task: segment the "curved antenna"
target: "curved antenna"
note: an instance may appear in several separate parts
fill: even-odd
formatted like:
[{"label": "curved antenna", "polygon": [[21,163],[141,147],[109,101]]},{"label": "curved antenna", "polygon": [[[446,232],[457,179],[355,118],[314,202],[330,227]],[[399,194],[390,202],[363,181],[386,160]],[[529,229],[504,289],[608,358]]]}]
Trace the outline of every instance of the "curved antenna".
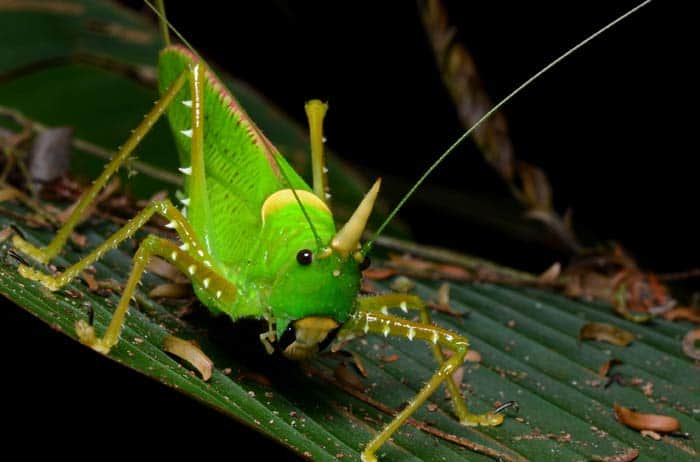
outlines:
[{"label": "curved antenna", "polygon": [[[161,23],[161,29],[166,46],[170,44],[169,34],[166,32],[169,28],[178,38],[208,69],[209,67],[207,63],[176,28],[170,23],[165,15],[165,10],[163,0],[156,0],[159,5],[155,6],[148,0],[144,0],[145,4],[157,15]],[[291,191],[302,212],[308,224],[316,242],[318,249],[322,249],[324,246],[303,204],[297,194],[275,153],[271,154],[281,174],[284,181]]]},{"label": "curved antenna", "polygon": [[[166,47],[171,45],[167,21],[159,20],[161,30],[161,34]],[[156,0],[156,7],[160,18],[166,18],[167,16],[165,10],[164,0]],[[147,5],[149,3],[146,1]]]},{"label": "curved antenna", "polygon": [[284,180],[284,181],[291,191],[305,218],[308,224],[316,242],[319,251],[325,247],[319,236],[313,223],[296,191],[283,168],[276,155],[272,152],[272,156]]},{"label": "curved antenna", "polygon": [[165,15],[165,9],[163,4],[163,0],[158,0],[158,7],[154,6],[149,0],[144,0],[145,4],[157,15],[161,22],[161,28],[166,46],[170,45],[170,39],[166,29],[168,29],[173,32],[178,39],[203,63],[206,64],[206,62],[193,47],[184,37],[169,21]]},{"label": "curved antenna", "polygon": [[646,0],[626,12],[584,39],[542,68],[514,90],[502,99],[482,116],[478,121],[467,130],[441,155],[430,166],[403,197],[377,230],[372,237],[362,248],[362,253],[367,254],[371,249],[372,245],[388,224],[407,201],[423,183],[426,179],[444,160],[449,155],[477,128],[516,95],[558,64],[582,47],[642,8],[650,3],[653,0]]}]

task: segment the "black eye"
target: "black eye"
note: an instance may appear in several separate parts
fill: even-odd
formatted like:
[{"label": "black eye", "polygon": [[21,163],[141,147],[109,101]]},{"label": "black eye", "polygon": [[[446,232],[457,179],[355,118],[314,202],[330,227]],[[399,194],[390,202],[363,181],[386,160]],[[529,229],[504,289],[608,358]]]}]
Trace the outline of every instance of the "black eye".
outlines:
[{"label": "black eye", "polygon": [[311,251],[307,249],[303,249],[298,252],[296,258],[299,264],[306,266],[311,264],[313,259],[313,255]]},{"label": "black eye", "polygon": [[363,271],[367,269],[371,265],[371,261],[369,257],[367,256],[365,256],[362,261],[362,262],[359,263],[359,267],[360,271]]}]

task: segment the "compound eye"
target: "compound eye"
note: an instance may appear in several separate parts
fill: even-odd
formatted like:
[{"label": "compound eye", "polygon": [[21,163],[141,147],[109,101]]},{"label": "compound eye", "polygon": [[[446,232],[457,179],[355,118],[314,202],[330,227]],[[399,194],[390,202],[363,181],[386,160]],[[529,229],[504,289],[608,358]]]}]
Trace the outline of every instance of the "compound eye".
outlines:
[{"label": "compound eye", "polygon": [[302,265],[307,266],[311,264],[313,260],[313,254],[310,250],[306,249],[305,249],[298,251],[296,258],[299,264]]},{"label": "compound eye", "polygon": [[365,256],[361,262],[359,264],[359,270],[362,271],[368,269],[371,264],[371,261],[369,257],[367,256]]}]

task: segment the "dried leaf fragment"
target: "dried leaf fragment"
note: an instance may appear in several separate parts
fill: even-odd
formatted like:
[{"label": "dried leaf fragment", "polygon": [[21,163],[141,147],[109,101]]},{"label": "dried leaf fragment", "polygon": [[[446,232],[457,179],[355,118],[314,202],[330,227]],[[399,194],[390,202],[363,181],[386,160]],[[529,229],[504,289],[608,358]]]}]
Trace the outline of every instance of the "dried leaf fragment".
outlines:
[{"label": "dried leaf fragment", "polygon": [[660,436],[657,432],[650,430],[643,430],[639,433],[641,433],[642,437],[647,437],[657,441],[661,440],[661,434]]},{"label": "dried leaf fragment", "polygon": [[87,271],[83,271],[80,276],[85,282],[88,286],[88,290],[92,292],[97,292],[100,288],[100,287],[94,275]]},{"label": "dried leaf fragment", "polygon": [[416,284],[413,280],[407,277],[403,276],[398,276],[391,282],[390,287],[391,289],[397,292],[406,293],[414,289]]},{"label": "dried leaf fragment", "polygon": [[671,321],[680,320],[686,320],[695,323],[700,323],[700,309],[696,308],[686,307],[676,307],[672,309],[663,313],[662,317],[667,320]]},{"label": "dried leaf fragment", "polygon": [[364,391],[365,385],[360,377],[351,370],[345,362],[341,362],[334,370],[334,377],[340,382],[354,389],[360,391]]},{"label": "dried leaf fragment", "polygon": [[478,351],[471,349],[469,350],[468,350],[465,356],[464,361],[467,362],[480,363],[482,359],[481,355]]},{"label": "dried leaf fragment", "polygon": [[605,342],[620,346],[626,346],[632,342],[635,338],[634,334],[612,325],[604,323],[591,322],[582,326],[579,335],[579,340],[596,340]]},{"label": "dried leaf fragment", "polygon": [[591,460],[599,462],[630,462],[636,459],[639,455],[638,449],[634,448],[628,448],[622,453],[604,457],[598,456],[592,456]]},{"label": "dried leaf fragment", "polygon": [[385,363],[391,363],[399,360],[400,358],[401,357],[397,354],[391,354],[393,355],[386,356],[381,358],[381,361]]},{"label": "dried leaf fragment", "polygon": [[615,403],[614,408],[615,415],[620,422],[629,427],[638,430],[648,430],[665,433],[670,432],[675,432],[680,430],[680,423],[676,418],[662,415],[652,414],[646,414],[635,412],[630,409]]},{"label": "dried leaf fragment", "polygon": [[161,284],[153,288],[148,295],[152,298],[161,298],[178,299],[190,297],[193,293],[191,284],[187,283],[164,283],[166,284]]},{"label": "dried leaf fragment", "polygon": [[682,343],[682,348],[684,353],[689,357],[696,360],[700,360],[700,347],[696,346],[697,343],[700,342],[700,329],[696,329],[688,332],[684,337]]},{"label": "dried leaf fragment", "polygon": [[199,347],[194,342],[186,340],[170,335],[164,338],[162,346],[163,350],[172,354],[190,363],[201,375],[203,380],[207,381],[211,378],[213,367],[213,363]]},{"label": "dried leaf fragment", "polygon": [[14,230],[10,227],[6,227],[1,230],[0,231],[0,245],[4,242],[13,234]]},{"label": "dried leaf fragment", "polygon": [[618,359],[614,358],[612,358],[604,363],[599,369],[597,374],[601,377],[607,377],[608,374],[611,368],[616,365],[622,364],[622,361]]},{"label": "dried leaf fragment", "polygon": [[364,277],[371,279],[381,280],[386,279],[396,274],[398,272],[394,269],[390,268],[368,268],[362,272]]},{"label": "dried leaf fragment", "polygon": [[149,262],[147,268],[148,271],[168,280],[177,283],[184,283],[189,281],[176,267],[165,260],[158,257],[153,257]]},{"label": "dried leaf fragment", "polygon": [[556,282],[557,278],[561,275],[562,269],[560,262],[555,262],[546,270],[538,276],[538,282],[545,284],[550,284]]}]

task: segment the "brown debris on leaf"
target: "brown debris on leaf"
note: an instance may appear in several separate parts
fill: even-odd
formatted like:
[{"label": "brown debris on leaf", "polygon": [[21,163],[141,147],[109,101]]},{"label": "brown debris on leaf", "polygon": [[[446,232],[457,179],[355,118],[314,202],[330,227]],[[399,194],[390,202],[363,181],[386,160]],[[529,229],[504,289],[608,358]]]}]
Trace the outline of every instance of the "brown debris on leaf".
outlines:
[{"label": "brown debris on leaf", "polygon": [[437,298],[434,302],[429,300],[425,305],[430,309],[450,315],[454,317],[460,317],[464,315],[464,313],[461,313],[453,309],[450,305],[450,287],[449,283],[444,283],[440,285],[437,291]]},{"label": "brown debris on leaf", "polygon": [[622,364],[622,361],[618,359],[614,358],[612,358],[604,363],[599,369],[597,374],[601,377],[607,377],[610,370],[613,366],[617,365]]},{"label": "brown debris on leaf", "polygon": [[676,302],[669,294],[665,286],[661,284],[656,274],[643,272],[638,268],[635,261],[618,244],[607,250],[582,255],[568,266],[564,273],[565,287],[564,291],[567,296],[580,297],[586,300],[599,300],[612,304],[616,312],[626,319],[635,322],[646,322],[653,316],[662,314],[672,309]]},{"label": "brown debris on leaf", "polygon": [[685,354],[689,357],[698,361],[700,361],[700,348],[697,343],[700,343],[700,329],[694,329],[696,330],[689,331],[684,337],[682,341],[682,349]]},{"label": "brown debris on leaf", "polygon": [[438,263],[418,258],[408,255],[390,255],[390,260],[385,264],[388,268],[394,270],[396,274],[400,274],[418,278],[433,279],[446,279],[458,281],[471,281],[476,278],[467,270],[459,266]]},{"label": "brown debris on leaf", "polygon": [[591,457],[591,461],[602,462],[631,462],[635,460],[639,455],[639,450],[635,448],[627,448],[623,453],[617,454],[610,456],[595,456]]},{"label": "brown debris on leaf", "polygon": [[[95,211],[99,205],[119,190],[121,186],[121,181],[119,177],[115,177],[104,187],[98,196],[87,208],[81,217],[79,223],[81,223],[88,219]],[[56,216],[61,223],[65,223],[72,214],[79,203],[77,201],[65,209]]]},{"label": "brown debris on leaf", "polygon": [[579,332],[578,340],[595,340],[610,343],[619,346],[628,346],[635,338],[634,334],[609,324],[592,322],[582,326]]},{"label": "brown debris on leaf", "polygon": [[680,423],[676,418],[662,415],[652,414],[646,414],[635,412],[630,409],[615,403],[614,408],[615,415],[618,420],[625,425],[636,430],[649,430],[661,433],[675,432],[680,431]]},{"label": "brown debris on leaf", "polygon": [[157,298],[180,299],[190,297],[194,295],[191,284],[189,283],[164,283],[166,284],[161,284],[153,288],[148,295],[152,298]]},{"label": "brown debris on leaf", "polygon": [[100,286],[95,277],[91,272],[87,271],[83,271],[80,276],[85,282],[88,286],[88,290],[92,292],[97,292],[100,290]]},{"label": "brown debris on leaf", "polygon": [[465,362],[480,363],[482,359],[481,355],[478,351],[471,349],[469,349],[466,354],[464,360]]},{"label": "brown debris on leaf", "polygon": [[333,372],[335,379],[344,384],[358,391],[362,391],[365,389],[365,385],[360,377],[349,368],[346,362],[340,362]]},{"label": "brown debris on leaf", "polygon": [[546,270],[538,276],[538,282],[542,284],[552,284],[557,282],[562,270],[561,264],[559,262],[555,262]]},{"label": "brown debris on leaf", "polygon": [[70,161],[73,133],[72,128],[64,127],[57,128],[48,128],[44,131],[38,133],[33,142],[27,158],[27,168],[32,185],[32,189],[38,193],[45,184],[52,182],[65,175],[68,171]]},{"label": "brown debris on leaf", "polygon": [[7,240],[14,232],[12,228],[8,226],[0,230],[0,244],[1,244]]},{"label": "brown debris on leaf", "polygon": [[662,314],[663,318],[670,321],[684,320],[689,321],[695,323],[700,323],[700,308],[682,307],[676,307]]},{"label": "brown debris on leaf", "polygon": [[407,293],[414,289],[416,284],[413,280],[405,276],[398,275],[390,284],[390,288],[397,292],[403,293]]},{"label": "brown debris on leaf", "polygon": [[211,378],[213,367],[213,363],[203,351],[194,342],[186,340],[168,334],[163,340],[162,349],[186,361],[194,367],[200,374],[203,380],[207,381]]},{"label": "brown debris on leaf", "polygon": [[188,283],[189,281],[182,272],[173,265],[163,259],[156,257],[152,257],[147,266],[147,270],[159,276],[172,282],[181,284]]},{"label": "brown debris on leaf", "polygon": [[381,280],[387,279],[395,275],[398,272],[394,269],[390,268],[369,268],[364,270],[362,274],[364,278],[365,277],[370,279]]}]

